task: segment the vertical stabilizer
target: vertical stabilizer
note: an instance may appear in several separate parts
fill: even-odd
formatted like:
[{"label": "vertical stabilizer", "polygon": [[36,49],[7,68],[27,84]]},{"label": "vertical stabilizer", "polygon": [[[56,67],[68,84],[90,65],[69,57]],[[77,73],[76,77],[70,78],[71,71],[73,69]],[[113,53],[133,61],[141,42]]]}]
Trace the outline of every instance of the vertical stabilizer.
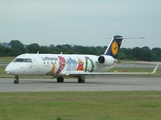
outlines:
[{"label": "vertical stabilizer", "polygon": [[123,37],[119,35],[115,35],[111,41],[109,45],[104,53],[105,55],[109,55],[116,59],[119,51],[120,49],[121,44],[123,39]]}]

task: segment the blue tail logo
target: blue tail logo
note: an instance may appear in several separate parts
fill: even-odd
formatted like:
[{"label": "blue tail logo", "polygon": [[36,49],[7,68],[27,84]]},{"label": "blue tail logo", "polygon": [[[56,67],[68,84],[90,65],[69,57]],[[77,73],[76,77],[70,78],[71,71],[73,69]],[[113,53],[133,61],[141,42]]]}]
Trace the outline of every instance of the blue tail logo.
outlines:
[{"label": "blue tail logo", "polygon": [[119,51],[120,50],[121,42],[122,44],[123,37],[119,35],[115,35],[107,48],[104,54],[109,55],[116,59]]}]

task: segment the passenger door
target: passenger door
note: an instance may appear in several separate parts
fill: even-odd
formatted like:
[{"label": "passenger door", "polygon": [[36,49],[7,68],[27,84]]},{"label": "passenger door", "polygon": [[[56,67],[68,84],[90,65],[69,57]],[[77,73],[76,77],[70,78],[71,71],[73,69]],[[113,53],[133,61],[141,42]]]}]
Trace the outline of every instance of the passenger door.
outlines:
[{"label": "passenger door", "polygon": [[40,57],[38,56],[34,56],[33,59],[34,57],[33,62],[34,60],[34,65],[36,69],[37,72],[40,72],[42,67],[42,63]]}]

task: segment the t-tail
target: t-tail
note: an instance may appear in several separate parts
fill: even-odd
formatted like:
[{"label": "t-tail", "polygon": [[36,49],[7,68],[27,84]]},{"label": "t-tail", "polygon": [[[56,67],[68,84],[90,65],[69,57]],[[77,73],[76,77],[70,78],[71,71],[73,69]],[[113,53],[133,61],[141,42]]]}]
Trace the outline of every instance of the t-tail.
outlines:
[{"label": "t-tail", "polygon": [[123,37],[119,35],[115,35],[111,41],[109,45],[104,53],[105,55],[109,55],[116,59],[119,52],[120,48],[123,38]]}]

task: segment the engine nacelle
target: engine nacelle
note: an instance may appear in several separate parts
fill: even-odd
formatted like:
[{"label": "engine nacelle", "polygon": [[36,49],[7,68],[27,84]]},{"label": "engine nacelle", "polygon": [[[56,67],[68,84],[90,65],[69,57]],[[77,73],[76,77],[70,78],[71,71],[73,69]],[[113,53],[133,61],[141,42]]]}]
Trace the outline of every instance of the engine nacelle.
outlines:
[{"label": "engine nacelle", "polygon": [[98,57],[98,62],[100,65],[111,66],[118,60],[115,59],[111,56],[106,55],[102,55]]}]

